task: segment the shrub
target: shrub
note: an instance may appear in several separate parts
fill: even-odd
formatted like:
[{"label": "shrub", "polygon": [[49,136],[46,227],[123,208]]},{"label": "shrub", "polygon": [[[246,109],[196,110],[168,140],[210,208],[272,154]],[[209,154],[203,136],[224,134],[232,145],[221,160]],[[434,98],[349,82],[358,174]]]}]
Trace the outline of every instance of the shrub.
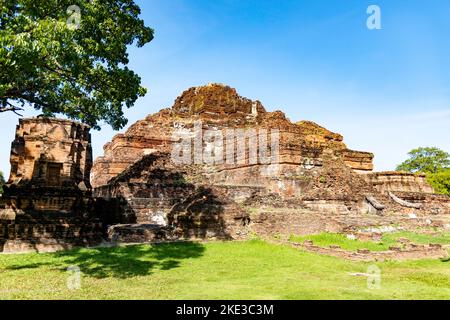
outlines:
[{"label": "shrub", "polygon": [[427,177],[428,182],[431,184],[437,193],[449,195],[450,197],[450,169],[446,169],[437,172],[428,174]]}]

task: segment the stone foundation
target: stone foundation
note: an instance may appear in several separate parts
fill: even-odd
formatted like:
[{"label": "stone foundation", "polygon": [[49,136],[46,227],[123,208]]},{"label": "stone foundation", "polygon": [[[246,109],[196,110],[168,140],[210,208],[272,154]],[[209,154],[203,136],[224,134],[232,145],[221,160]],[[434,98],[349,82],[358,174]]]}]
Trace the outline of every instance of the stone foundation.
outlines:
[{"label": "stone foundation", "polygon": [[162,242],[173,241],[178,239],[173,233],[172,229],[167,227],[156,224],[117,224],[109,227],[107,232],[109,241],[114,244],[119,243],[149,243]]},{"label": "stone foundation", "polygon": [[447,250],[440,245],[434,244],[424,245],[408,244],[405,248],[397,247],[393,247],[386,251],[370,251],[366,249],[361,249],[356,252],[341,249],[339,246],[322,247],[316,246],[310,241],[305,241],[305,244],[291,243],[292,246],[301,248],[308,251],[355,261],[364,261],[368,262],[373,261],[379,261],[394,260],[398,261],[407,260],[436,259],[443,259],[449,257]]}]

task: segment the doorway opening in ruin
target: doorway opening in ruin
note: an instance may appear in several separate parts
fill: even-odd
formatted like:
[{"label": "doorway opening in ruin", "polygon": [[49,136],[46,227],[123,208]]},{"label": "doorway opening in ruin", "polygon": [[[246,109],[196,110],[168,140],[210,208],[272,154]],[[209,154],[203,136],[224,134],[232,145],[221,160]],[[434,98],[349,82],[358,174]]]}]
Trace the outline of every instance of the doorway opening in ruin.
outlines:
[{"label": "doorway opening in ruin", "polygon": [[47,179],[48,185],[53,186],[59,186],[61,183],[61,179],[62,163],[48,163],[47,166]]}]

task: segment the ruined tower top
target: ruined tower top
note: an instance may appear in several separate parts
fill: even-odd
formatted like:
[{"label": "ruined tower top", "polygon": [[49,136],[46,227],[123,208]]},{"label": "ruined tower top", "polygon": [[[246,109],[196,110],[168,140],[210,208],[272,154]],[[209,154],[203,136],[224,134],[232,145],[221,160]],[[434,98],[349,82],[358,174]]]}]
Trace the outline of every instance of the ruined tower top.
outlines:
[{"label": "ruined tower top", "polygon": [[90,129],[87,125],[69,120],[62,119],[37,117],[20,119],[19,124],[16,128],[16,135],[11,147],[11,170],[8,183],[15,185],[32,185],[37,186],[90,188],[89,176],[92,165],[92,155]]},{"label": "ruined tower top", "polygon": [[248,99],[241,96],[237,93],[235,89],[223,84],[207,84],[209,85],[190,88],[182,93],[176,100],[172,110],[178,114],[183,115],[192,115],[196,114],[213,115],[225,115],[240,114],[244,116],[247,115],[256,115],[261,113],[265,113],[266,111],[261,102]]}]

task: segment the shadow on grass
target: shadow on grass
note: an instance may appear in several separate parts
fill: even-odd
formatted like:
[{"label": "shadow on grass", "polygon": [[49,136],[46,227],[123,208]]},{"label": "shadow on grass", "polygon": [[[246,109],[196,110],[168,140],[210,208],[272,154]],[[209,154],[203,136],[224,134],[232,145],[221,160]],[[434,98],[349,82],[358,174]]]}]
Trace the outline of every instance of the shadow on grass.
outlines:
[{"label": "shadow on grass", "polygon": [[43,263],[34,263],[26,265],[19,265],[11,266],[7,269],[14,270],[38,268],[44,266],[52,266],[66,272],[67,266],[75,266],[79,267],[83,275],[96,278],[105,278],[112,277],[122,279],[137,276],[143,276],[151,274],[155,270],[169,270],[179,267],[182,260],[201,257],[205,249],[202,244],[194,242],[184,242],[182,243],[176,243],[152,245],[139,245],[104,248],[78,249],[67,251],[58,252],[51,255],[52,259]]}]

